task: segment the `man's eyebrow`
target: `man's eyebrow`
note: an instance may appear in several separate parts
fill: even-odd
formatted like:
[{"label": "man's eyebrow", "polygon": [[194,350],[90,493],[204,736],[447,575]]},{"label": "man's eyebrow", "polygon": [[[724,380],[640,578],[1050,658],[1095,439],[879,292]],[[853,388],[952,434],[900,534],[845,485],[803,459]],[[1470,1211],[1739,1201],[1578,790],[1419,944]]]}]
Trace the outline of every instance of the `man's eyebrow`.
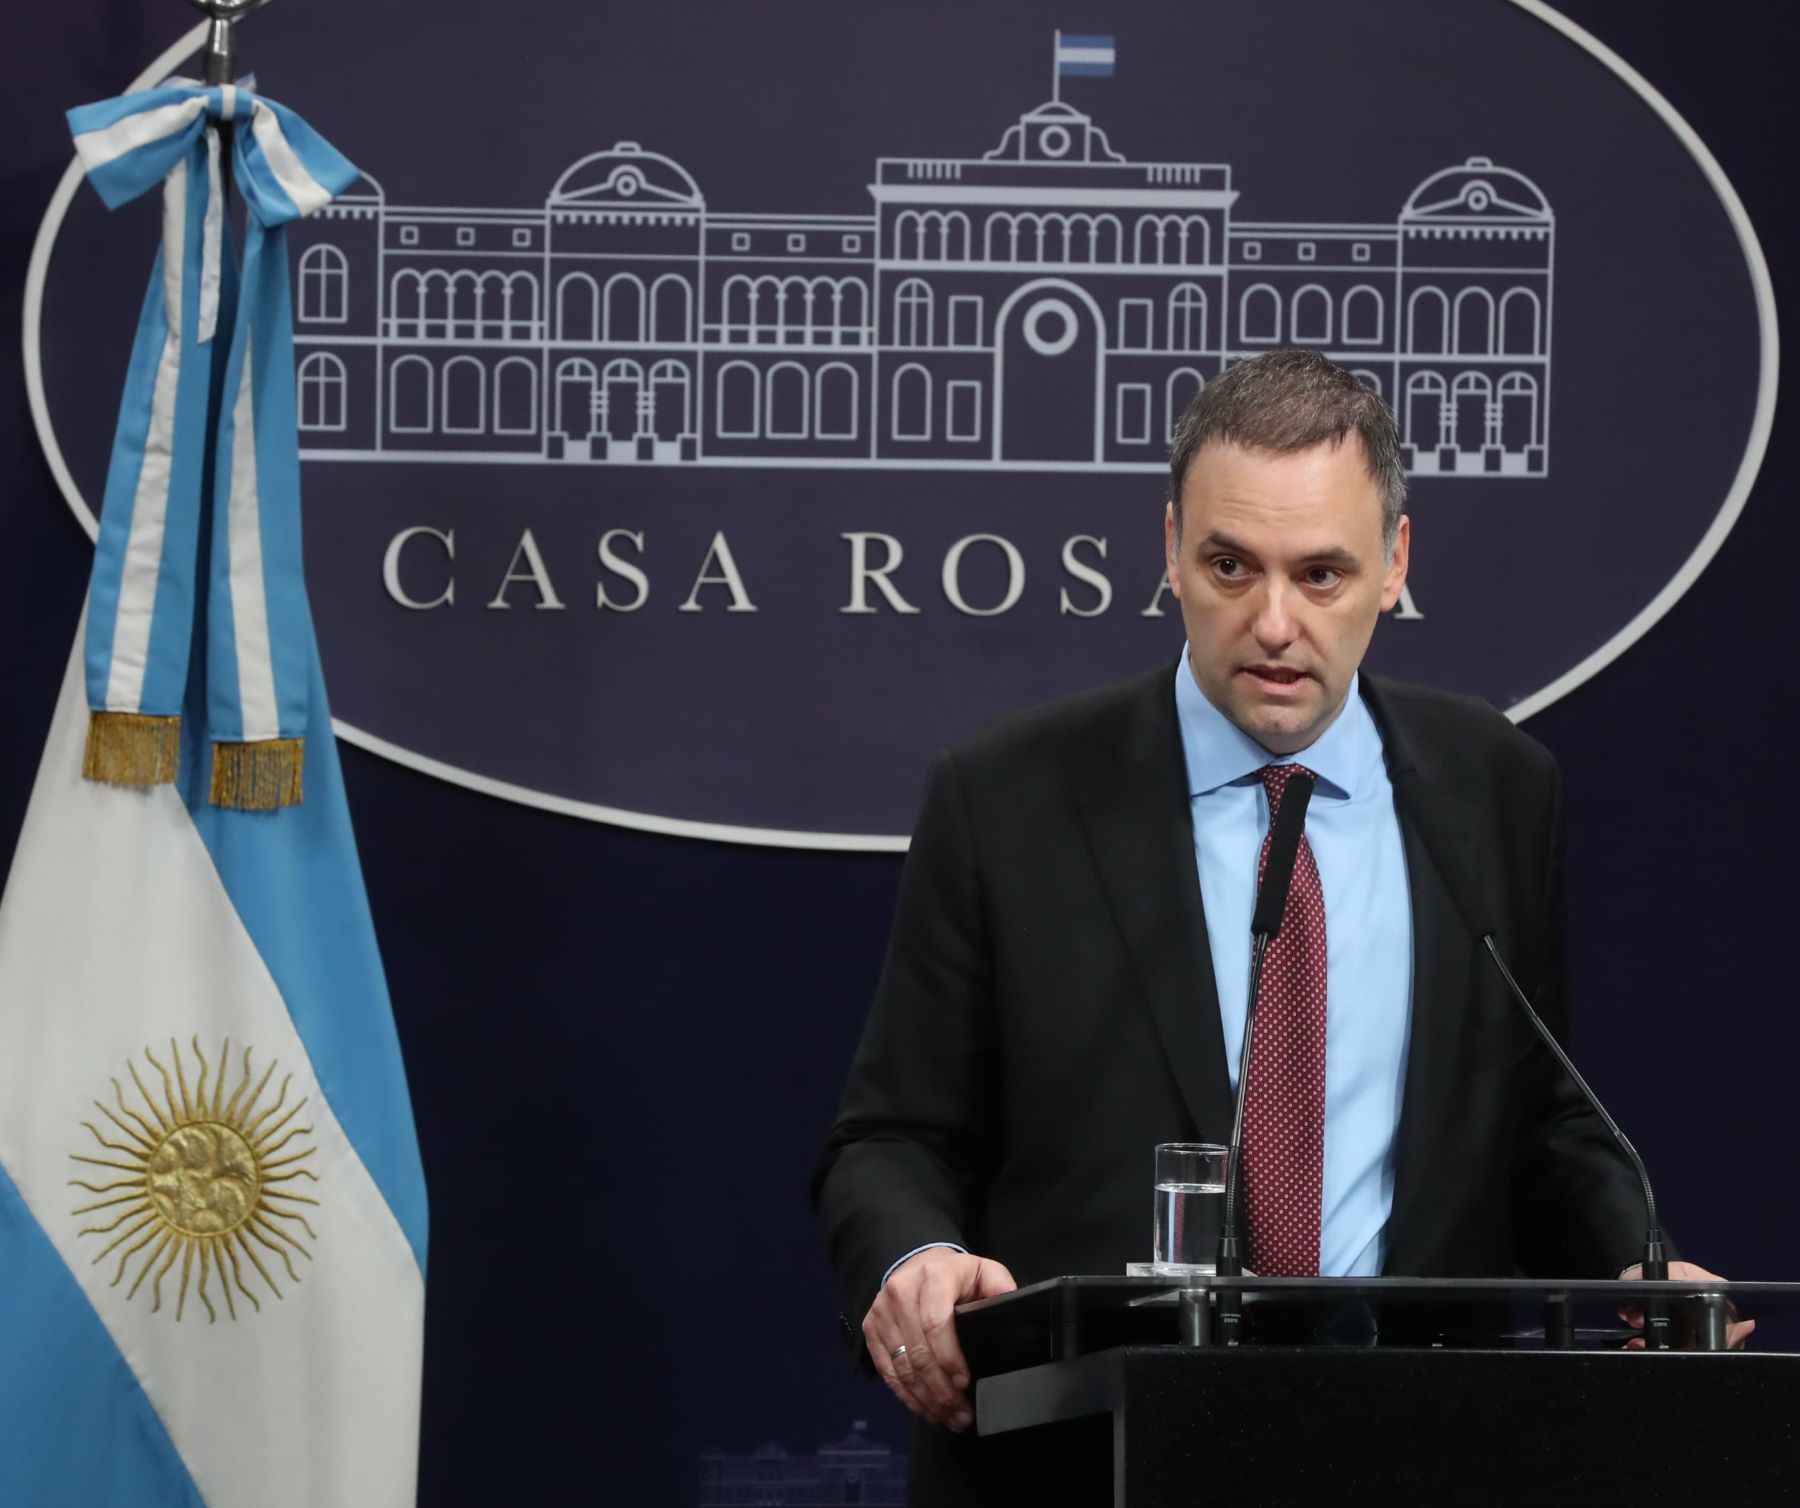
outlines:
[{"label": "man's eyebrow", "polygon": [[1202,538],[1195,545],[1196,550],[1219,550],[1235,556],[1242,556],[1255,559],[1254,552],[1230,537],[1217,531],[1212,531]]},{"label": "man's eyebrow", "polygon": [[[1361,560],[1355,553],[1341,546],[1332,546],[1313,552],[1305,557],[1307,565],[1324,565],[1348,570],[1360,568]],[[1224,533],[1213,531],[1199,540],[1195,548],[1200,551],[1217,551],[1254,560],[1258,558],[1254,552]]]}]

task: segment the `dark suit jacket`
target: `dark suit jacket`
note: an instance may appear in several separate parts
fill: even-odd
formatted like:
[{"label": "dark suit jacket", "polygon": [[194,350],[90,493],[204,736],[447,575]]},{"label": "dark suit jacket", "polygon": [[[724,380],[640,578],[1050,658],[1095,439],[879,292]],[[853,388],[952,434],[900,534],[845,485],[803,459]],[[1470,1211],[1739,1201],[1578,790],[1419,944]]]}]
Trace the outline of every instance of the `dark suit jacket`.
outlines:
[{"label": "dark suit jacket", "polygon": [[[1171,668],[1005,722],[937,759],[906,863],[888,960],[813,1187],[842,1294],[850,1344],[888,1266],[917,1245],[944,1239],[1005,1263],[1021,1285],[1064,1273],[1116,1273],[1149,1255],[1151,1147],[1164,1140],[1228,1141],[1232,1106],[1217,994],[1198,884]],[[1611,1276],[1640,1254],[1644,1222],[1639,1185],[1612,1141],[1537,1040],[1470,929],[1493,927],[1501,951],[1555,1033],[1565,1034],[1560,780],[1548,752],[1483,703],[1364,677],[1360,685],[1381,732],[1407,859],[1415,947],[1411,1030],[1384,1267],[1387,1274]],[[967,1454],[980,1446],[927,1429],[915,1455]],[[947,1482],[915,1501],[959,1501]]]}]

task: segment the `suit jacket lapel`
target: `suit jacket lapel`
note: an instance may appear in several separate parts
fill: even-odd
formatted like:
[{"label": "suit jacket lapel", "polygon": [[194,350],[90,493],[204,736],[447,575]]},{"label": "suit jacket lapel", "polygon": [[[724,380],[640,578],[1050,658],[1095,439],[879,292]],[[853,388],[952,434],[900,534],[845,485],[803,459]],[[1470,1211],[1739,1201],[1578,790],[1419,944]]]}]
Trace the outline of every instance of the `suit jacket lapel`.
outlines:
[{"label": "suit jacket lapel", "polygon": [[1146,681],[1144,691],[1131,703],[1119,738],[1095,753],[1082,785],[1082,816],[1091,851],[1168,1058],[1170,1071],[1201,1138],[1223,1142],[1230,1133],[1231,1101],[1218,999],[1196,868],[1185,768],[1169,669]]},{"label": "suit jacket lapel", "polygon": [[1469,872],[1463,856],[1474,844],[1474,815],[1468,804],[1437,781],[1410,741],[1403,720],[1370,676],[1363,676],[1365,698],[1381,729],[1407,864],[1413,943],[1411,1022],[1400,1118],[1396,1133],[1394,1198],[1387,1231],[1387,1271],[1404,1272],[1408,1261],[1407,1218],[1418,1188],[1428,1180],[1426,1171],[1445,1116],[1455,1112],[1450,1097],[1454,1076],[1450,1071],[1461,1035],[1474,939],[1445,878],[1445,862],[1457,871]]}]

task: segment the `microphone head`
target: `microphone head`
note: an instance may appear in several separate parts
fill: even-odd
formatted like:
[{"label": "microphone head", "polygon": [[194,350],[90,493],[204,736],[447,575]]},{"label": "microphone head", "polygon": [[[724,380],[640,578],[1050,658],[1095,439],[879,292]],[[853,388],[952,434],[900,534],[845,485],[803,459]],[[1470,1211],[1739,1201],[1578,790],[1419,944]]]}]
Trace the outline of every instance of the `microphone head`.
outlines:
[{"label": "microphone head", "polygon": [[1306,811],[1317,781],[1310,771],[1299,770],[1289,777],[1271,827],[1268,855],[1252,921],[1252,934],[1272,938],[1278,934],[1288,898],[1300,840],[1303,835]]}]

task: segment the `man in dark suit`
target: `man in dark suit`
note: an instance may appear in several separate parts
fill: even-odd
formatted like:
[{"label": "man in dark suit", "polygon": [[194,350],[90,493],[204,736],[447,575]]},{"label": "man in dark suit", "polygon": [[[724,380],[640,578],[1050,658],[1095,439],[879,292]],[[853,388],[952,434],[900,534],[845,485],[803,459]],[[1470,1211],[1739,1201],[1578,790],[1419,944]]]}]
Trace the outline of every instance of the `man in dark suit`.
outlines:
[{"label": "man in dark suit", "polygon": [[839,1281],[872,1369],[928,1424],[914,1443],[915,1502],[1024,1502],[1019,1441],[974,1439],[953,1306],[1062,1273],[1116,1273],[1149,1255],[1151,1147],[1162,1141],[1227,1141],[1243,1025],[1256,857],[1287,764],[1318,775],[1297,893],[1314,933],[1259,1004],[1245,1155],[1252,1267],[1262,1271],[1615,1277],[1641,1252],[1645,1215],[1639,1185],[1609,1136],[1536,1039],[1470,931],[1477,911],[1554,1031],[1564,1032],[1560,781],[1549,754],[1486,705],[1358,674],[1379,615],[1399,600],[1411,548],[1397,435],[1381,399],[1322,357],[1288,350],[1236,365],[1195,398],[1173,442],[1164,555],[1188,642],[1179,664],[1001,724],[936,761],[906,866],[888,960],[813,1189]]}]

